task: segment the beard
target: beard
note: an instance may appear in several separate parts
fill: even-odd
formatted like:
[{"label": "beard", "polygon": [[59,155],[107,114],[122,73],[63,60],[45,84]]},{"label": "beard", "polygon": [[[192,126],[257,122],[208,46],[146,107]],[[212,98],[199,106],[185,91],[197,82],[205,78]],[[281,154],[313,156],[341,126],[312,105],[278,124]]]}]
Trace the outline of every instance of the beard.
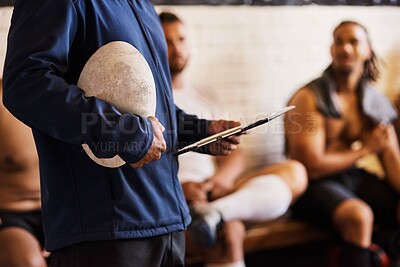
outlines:
[{"label": "beard", "polygon": [[170,66],[170,71],[171,75],[175,75],[181,73],[185,68],[185,66],[179,65],[180,66],[175,65],[174,66]]},{"label": "beard", "polygon": [[350,67],[340,66],[336,68],[336,70],[337,74],[343,77],[348,77],[354,70],[354,68]]},{"label": "beard", "polygon": [[177,60],[170,60],[169,64],[171,75],[175,75],[180,73],[185,69],[188,62],[188,59],[184,59],[180,60],[179,59]]},{"label": "beard", "polygon": [[355,71],[356,67],[354,65],[354,61],[353,64],[342,64],[339,60],[335,62],[332,62],[332,67],[334,72],[339,76],[343,77],[347,77]]}]

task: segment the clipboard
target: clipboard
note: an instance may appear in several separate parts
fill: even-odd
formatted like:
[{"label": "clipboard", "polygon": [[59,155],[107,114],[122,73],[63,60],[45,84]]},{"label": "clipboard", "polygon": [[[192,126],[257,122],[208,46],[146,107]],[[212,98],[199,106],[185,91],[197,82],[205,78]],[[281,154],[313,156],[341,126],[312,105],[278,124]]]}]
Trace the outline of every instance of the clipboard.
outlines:
[{"label": "clipboard", "polygon": [[190,145],[184,147],[178,150],[174,155],[180,155],[188,152],[193,151],[201,147],[234,135],[247,131],[251,129],[267,123],[276,118],[295,108],[295,106],[287,106],[274,112],[269,114],[265,117],[256,121],[251,123],[244,126],[239,126],[223,131],[207,137],[196,142]]}]

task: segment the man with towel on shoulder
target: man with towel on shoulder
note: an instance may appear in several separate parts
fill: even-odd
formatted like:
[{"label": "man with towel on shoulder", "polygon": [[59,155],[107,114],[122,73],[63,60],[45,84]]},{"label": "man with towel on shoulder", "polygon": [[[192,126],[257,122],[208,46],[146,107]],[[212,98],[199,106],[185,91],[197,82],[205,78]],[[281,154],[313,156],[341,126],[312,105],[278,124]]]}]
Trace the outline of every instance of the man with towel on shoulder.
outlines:
[{"label": "man with towel on shoulder", "polygon": [[[330,227],[336,230],[345,244],[339,260],[339,266],[372,266],[371,255],[371,242],[374,225],[398,228],[398,205],[400,189],[400,153],[395,131],[392,122],[398,115],[388,99],[370,84],[377,79],[379,73],[374,52],[365,27],[354,21],[344,21],[336,27],[333,33],[333,43],[331,47],[332,63],[321,76],[296,92],[289,103],[298,107],[288,114],[285,121],[289,156],[300,161],[306,166],[309,176],[310,184],[304,196],[299,201],[295,208],[296,213],[320,226]],[[384,179],[359,167],[358,163],[360,159],[369,154],[375,154],[384,172]]]}]

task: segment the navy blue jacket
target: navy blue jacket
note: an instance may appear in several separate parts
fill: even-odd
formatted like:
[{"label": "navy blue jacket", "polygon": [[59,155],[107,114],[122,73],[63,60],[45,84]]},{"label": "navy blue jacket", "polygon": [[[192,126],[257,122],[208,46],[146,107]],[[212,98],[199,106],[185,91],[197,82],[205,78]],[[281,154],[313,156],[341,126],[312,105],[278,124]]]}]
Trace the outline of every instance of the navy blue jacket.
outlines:
[{"label": "navy blue jacket", "polygon": [[[146,0],[16,0],[10,28],[4,73],[4,104],[15,116],[32,128],[40,160],[42,203],[46,248],[51,251],[82,241],[148,237],[184,230],[191,220],[177,176],[178,163],[173,151],[180,142],[191,142],[205,136],[208,122],[186,114],[174,106],[172,97],[165,41],[159,20],[152,5]],[[83,92],[76,84],[83,66],[93,53],[103,45],[116,40],[126,41],[136,47],[146,59],[154,76],[157,96],[156,116],[165,128],[164,136],[169,150],[158,160],[136,170],[127,164],[119,168],[111,169],[97,165],[82,151],[81,143],[87,143],[92,146],[112,147],[112,149],[98,149],[95,154],[99,157],[112,157],[118,154],[128,163],[136,162],[146,154],[153,141],[153,131],[150,121],[146,118],[131,114],[122,114],[110,104],[97,98],[84,96]],[[98,122],[83,126],[83,114],[96,114]],[[184,125],[185,133],[177,128]],[[137,129],[134,133],[123,129]],[[101,130],[106,124],[108,131]]]}]

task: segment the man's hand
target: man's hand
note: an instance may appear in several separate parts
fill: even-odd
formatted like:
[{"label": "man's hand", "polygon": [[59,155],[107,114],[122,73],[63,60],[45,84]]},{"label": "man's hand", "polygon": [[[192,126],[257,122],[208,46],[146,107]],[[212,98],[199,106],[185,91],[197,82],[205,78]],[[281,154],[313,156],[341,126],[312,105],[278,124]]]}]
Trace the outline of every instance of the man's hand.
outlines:
[{"label": "man's hand", "polygon": [[227,177],[220,177],[220,179],[218,179],[214,177],[213,177],[208,180],[205,183],[206,188],[210,188],[210,190],[208,193],[208,201],[212,201],[225,196],[233,192],[234,188],[234,183],[235,182],[230,179],[222,179]]},{"label": "man's hand", "polygon": [[229,182],[225,183],[227,181],[220,181],[216,179],[211,178],[203,182],[188,182],[182,183],[182,187],[187,202],[191,204],[199,204],[211,201],[227,195],[231,193],[234,188],[234,184]]},{"label": "man's hand", "polygon": [[383,148],[389,144],[389,130],[387,125],[381,124],[377,126],[370,132],[366,133],[363,134],[362,139],[363,145],[369,152],[374,153],[379,153]]},{"label": "man's hand", "polygon": [[[220,141],[210,144],[209,147],[211,154],[215,155],[219,155],[223,156],[228,155],[235,150],[236,150],[237,146],[240,142],[241,136],[239,135],[234,135]],[[222,131],[235,127],[240,126],[240,122],[233,121],[219,120],[217,121],[213,121],[210,123],[208,133],[211,135],[215,134]]]},{"label": "man's hand", "polygon": [[139,168],[150,162],[155,160],[159,160],[161,158],[161,154],[166,151],[167,147],[162,133],[163,133],[165,129],[161,123],[159,123],[158,119],[152,116],[147,117],[149,118],[152,124],[153,128],[154,136],[152,144],[148,152],[142,159],[135,163],[131,164],[130,165],[134,168]]},{"label": "man's hand", "polygon": [[212,185],[206,182],[198,183],[200,182],[184,182],[186,183],[182,183],[182,187],[187,202],[191,204],[196,204],[208,202],[208,193],[211,189],[210,186]]}]

